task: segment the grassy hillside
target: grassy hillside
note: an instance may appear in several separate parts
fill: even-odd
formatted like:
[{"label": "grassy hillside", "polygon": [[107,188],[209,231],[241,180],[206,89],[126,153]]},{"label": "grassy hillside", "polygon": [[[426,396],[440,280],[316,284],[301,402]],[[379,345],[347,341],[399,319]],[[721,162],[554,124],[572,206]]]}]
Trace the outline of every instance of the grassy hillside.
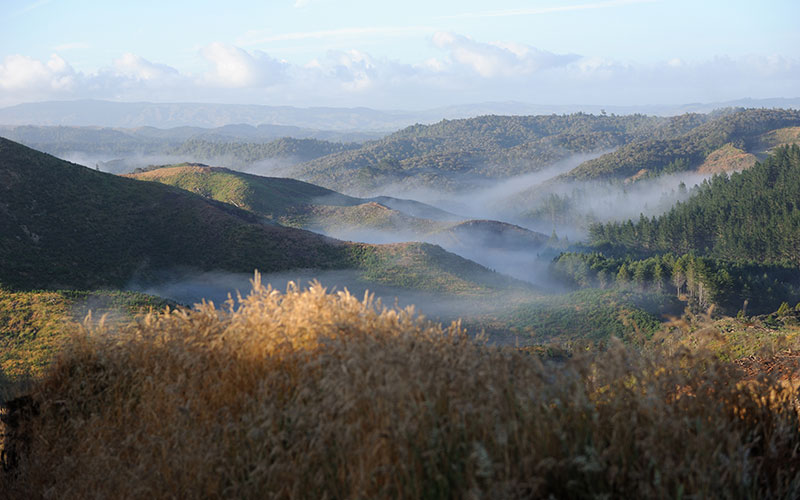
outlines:
[{"label": "grassy hillside", "polygon": [[314,204],[336,206],[352,206],[362,204],[363,200],[343,195],[331,190],[293,179],[257,176],[218,167],[211,167],[200,164],[182,164],[133,173],[127,176],[135,179],[153,181],[173,186],[202,195],[207,198],[228,203],[273,219],[290,214],[296,207]]},{"label": "grassy hillside", "polygon": [[[652,137],[630,143],[613,152],[581,164],[565,176],[571,179],[625,178],[646,174],[653,175],[698,169],[714,160],[713,155],[720,156],[736,148],[740,155],[761,153],[765,150],[764,137],[785,138],[792,134],[779,133],[769,136],[771,132],[800,125],[800,111],[773,109],[747,109],[723,114],[677,137],[661,139]],[[751,166],[753,162],[749,159],[743,163],[724,168],[729,169],[739,166]]]},{"label": "grassy hillside", "polygon": [[416,290],[462,294],[479,295],[492,291],[505,291],[509,289],[532,290],[528,285],[492,271],[472,261],[446,251],[438,246],[425,243],[400,243],[383,245],[356,245],[356,260],[360,262],[366,279],[372,282],[395,285]]},{"label": "grassy hillside", "polygon": [[533,252],[547,244],[548,236],[515,225],[497,221],[485,220],[469,220],[448,226],[431,234],[433,240],[445,247],[457,247],[481,249],[501,249],[513,251],[522,251]]},{"label": "grassy hillside", "polygon": [[[0,140],[0,283],[13,288],[69,288],[122,287],[133,278],[143,281],[158,279],[163,270],[219,270],[250,273],[256,268],[265,273],[293,269],[363,269],[370,278],[378,279],[371,262],[364,263],[363,245],[348,244],[305,231],[271,224],[259,215],[170,186],[109,175],[62,161],[4,139]],[[426,268],[407,267],[393,271],[394,278],[381,278],[382,283],[392,282],[404,286],[410,283],[421,283],[420,275],[459,272],[448,268],[453,262],[445,251],[425,247],[426,258],[409,261]],[[431,290],[450,293],[445,281],[426,287]],[[474,287],[495,286],[491,279],[486,283],[473,283]],[[329,195],[329,191],[316,188],[312,194]],[[485,270],[474,275],[488,278],[493,274]],[[271,200],[281,207],[281,200],[265,196],[261,200]],[[288,186],[304,184],[286,180]],[[405,279],[403,271],[414,277]],[[465,282],[473,277],[460,276]],[[234,184],[230,192],[237,192]]]},{"label": "grassy hillside", "polygon": [[[183,164],[134,173],[128,176],[135,179],[153,181],[174,186],[251,211],[287,226],[307,229],[346,239],[354,239],[357,231],[378,231],[396,233],[398,237],[420,235],[442,228],[445,224],[408,215],[371,200],[351,197],[305,182],[284,178],[256,176],[223,168],[194,164]],[[411,207],[417,212],[427,212],[440,217],[445,213],[420,203],[396,200],[398,204],[415,204]]]},{"label": "grassy hillside", "polygon": [[[449,249],[489,248],[532,251],[546,244],[547,237],[520,227],[498,221],[460,220],[455,216],[422,203],[385,197],[373,199],[354,198],[311,184],[291,179],[256,176],[222,168],[191,164],[183,164],[134,173],[128,176],[135,179],[154,181],[182,188],[212,199],[252,211],[285,225],[320,232],[340,239],[393,240],[419,240],[437,243]],[[418,215],[407,215],[406,210]]]},{"label": "grassy hillside", "polygon": [[0,223],[0,282],[13,286],[32,288],[69,286],[73,287],[122,286],[136,274],[146,276],[159,269],[177,266],[250,272],[256,267],[265,271],[303,267],[327,268],[347,266],[345,249],[340,243],[303,231],[264,224],[252,213],[163,185],[140,182],[98,172],[59,160],[4,139],[0,139]]},{"label": "grassy hillside", "polygon": [[167,302],[158,298],[138,293],[115,291],[40,291],[16,292],[0,289],[0,401],[3,401],[3,382],[13,383],[40,376],[71,334],[77,332],[78,327],[90,311],[96,321],[106,314],[109,324],[117,324],[121,321],[128,321],[136,314],[165,308]]},{"label": "grassy hillside", "polygon": [[402,311],[376,311],[372,304],[345,294],[329,295],[317,288],[280,294],[259,288],[237,311],[223,313],[208,305],[195,311],[155,315],[112,336],[101,327],[74,339],[61,359],[25,397],[10,402],[3,416],[5,434],[0,489],[14,498],[38,498],[57,490],[61,498],[83,498],[88,490],[100,497],[115,497],[122,491],[143,497],[324,498],[589,498],[796,498],[800,492],[800,428],[796,406],[797,388],[768,373],[754,378],[747,367],[721,360],[714,351],[656,348],[649,353],[635,352],[616,343],[600,354],[584,353],[552,363],[521,350],[492,348],[474,342],[455,324],[446,329]]}]

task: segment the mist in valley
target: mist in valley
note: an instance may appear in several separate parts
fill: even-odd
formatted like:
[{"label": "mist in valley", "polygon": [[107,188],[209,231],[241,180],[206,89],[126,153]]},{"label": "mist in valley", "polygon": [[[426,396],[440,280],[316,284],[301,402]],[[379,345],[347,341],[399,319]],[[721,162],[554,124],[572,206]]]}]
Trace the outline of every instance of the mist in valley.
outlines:
[{"label": "mist in valley", "polygon": [[[303,291],[317,282],[329,292],[346,292],[362,301],[369,295],[380,307],[404,309],[410,307],[430,320],[445,323],[495,313],[512,302],[525,300],[540,295],[533,291],[527,293],[523,291],[505,292],[497,297],[451,296],[384,285],[363,279],[360,272],[355,270],[320,271],[316,270],[300,270],[292,272],[260,274],[261,285],[283,293],[292,285]],[[247,296],[253,288],[254,275],[247,273],[232,273],[219,271],[201,272],[190,272],[186,270],[176,270],[149,282],[135,281],[128,284],[127,290],[158,296],[187,307],[192,307],[205,301],[212,302],[218,307],[228,304],[238,305],[239,299]],[[507,342],[506,336],[498,336],[492,342]],[[481,331],[470,331],[474,336]]]},{"label": "mist in valley", "polygon": [[[624,220],[661,214],[690,195],[691,189],[710,176],[688,172],[638,180],[634,182],[574,181],[563,176],[582,163],[608,152],[587,155],[576,155],[536,172],[499,180],[471,179],[472,188],[455,192],[428,187],[414,188],[401,184],[389,185],[371,194],[380,202],[414,218],[433,220],[435,227],[422,230],[397,224],[390,230],[373,229],[353,224],[308,224],[309,229],[342,240],[378,244],[418,241],[439,245],[446,250],[508,276],[526,282],[547,293],[562,293],[569,289],[553,277],[550,268],[554,258],[571,244],[585,241],[589,223]],[[472,306],[462,309],[463,300],[443,305],[441,297],[422,297],[404,290],[377,286],[359,279],[356,272],[308,272],[264,276],[264,282],[284,291],[289,281],[304,285],[317,278],[326,286],[361,295],[367,290],[384,299],[384,303],[401,305],[426,304],[424,313],[454,320],[461,310],[473,312]],[[114,174],[127,173],[147,166],[194,162],[234,169],[255,175],[289,177],[295,159],[270,159],[246,164],[229,157],[216,158],[160,155],[138,155],[116,158],[73,152],[61,156],[73,162]],[[251,275],[211,272],[163,279],[156,285],[131,284],[130,289],[164,297],[182,304],[192,304],[204,299],[220,303],[240,293],[245,294],[251,289]],[[479,220],[483,226],[456,233],[452,228],[458,221]],[[320,204],[339,204],[320,199]]]},{"label": "mist in valley", "polygon": [[687,172],[642,179],[630,182],[616,181],[575,181],[562,176],[579,164],[598,155],[580,155],[541,171],[492,182],[483,180],[480,187],[469,191],[452,192],[427,188],[410,190],[394,185],[373,194],[396,196],[423,203],[459,216],[464,220],[497,221],[507,223],[499,226],[512,229],[516,226],[533,232],[527,240],[515,234],[508,235],[501,231],[482,231],[478,229],[466,234],[455,235],[445,230],[425,232],[408,230],[390,231],[368,229],[361,227],[318,227],[318,231],[339,239],[377,244],[419,241],[440,245],[447,250],[496,271],[552,292],[565,291],[565,286],[553,280],[549,270],[552,260],[572,244],[586,241],[589,224],[657,216],[670,210],[676,203],[690,198],[693,188],[708,179],[710,175]]},{"label": "mist in valley", "polygon": [[588,224],[636,219],[641,215],[652,217],[665,213],[678,202],[687,200],[693,188],[710,178],[712,174],[700,174],[693,171],[665,175],[633,181],[578,181],[567,178],[563,175],[584,161],[596,156],[592,155],[572,158],[553,167],[537,172],[491,182],[482,179],[480,187],[470,190],[453,192],[428,188],[404,190],[395,185],[380,193],[415,200],[458,215],[466,219],[495,220],[517,225],[550,236],[554,230],[559,238],[567,238],[572,242],[582,241],[588,236]]}]

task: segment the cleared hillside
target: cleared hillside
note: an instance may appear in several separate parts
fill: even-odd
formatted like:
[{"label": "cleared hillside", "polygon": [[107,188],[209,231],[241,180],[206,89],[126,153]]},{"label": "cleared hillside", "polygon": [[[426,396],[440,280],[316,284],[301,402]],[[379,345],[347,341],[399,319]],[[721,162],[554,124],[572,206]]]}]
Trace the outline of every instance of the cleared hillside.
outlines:
[{"label": "cleared hillside", "polygon": [[[765,149],[763,137],[773,131],[800,125],[800,111],[776,109],[749,109],[725,113],[677,137],[663,139],[651,137],[624,146],[613,152],[581,164],[564,176],[569,179],[627,178],[644,174],[657,175],[698,169],[709,161],[713,161],[712,155],[722,156],[725,148],[736,148],[742,154],[761,154]],[[748,160],[746,165],[751,166],[753,162]]]}]

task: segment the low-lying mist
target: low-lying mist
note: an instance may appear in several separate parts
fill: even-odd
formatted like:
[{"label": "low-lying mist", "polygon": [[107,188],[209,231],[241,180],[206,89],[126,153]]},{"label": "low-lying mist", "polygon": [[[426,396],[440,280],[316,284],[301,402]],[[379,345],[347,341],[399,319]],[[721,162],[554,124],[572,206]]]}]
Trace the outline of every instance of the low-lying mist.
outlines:
[{"label": "low-lying mist", "polygon": [[691,189],[712,175],[692,171],[661,176],[629,182],[615,181],[577,181],[564,178],[563,174],[594,155],[573,157],[546,170],[493,182],[482,180],[479,187],[471,190],[454,192],[429,188],[419,189],[403,189],[398,185],[389,186],[380,193],[412,199],[467,218],[495,220],[511,223],[548,235],[555,231],[558,236],[574,242],[585,238],[590,223],[639,219],[640,214],[650,217],[659,215],[667,211],[677,202],[686,200],[691,194]]},{"label": "low-lying mist", "polygon": [[524,226],[541,231],[555,230],[560,237],[566,236],[574,241],[585,239],[589,224],[637,219],[642,215],[649,217],[658,216],[668,211],[678,202],[684,201],[690,197],[693,188],[711,176],[694,172],[684,172],[631,182],[587,181],[570,181],[560,180],[540,189],[532,190],[506,204],[505,212],[509,218]]},{"label": "low-lying mist", "polygon": [[533,241],[527,246],[520,244],[520,239],[517,235],[500,234],[479,229],[467,234],[455,234],[448,230],[429,233],[370,230],[361,228],[345,229],[338,228],[329,230],[321,229],[321,233],[342,240],[378,244],[396,243],[412,241],[424,242],[438,245],[448,251],[482,265],[492,270],[534,285],[544,290],[563,290],[562,286],[551,279],[549,271],[550,262],[560,253],[560,249],[547,246],[546,240]]},{"label": "low-lying mist", "polygon": [[464,179],[465,183],[472,184],[471,188],[454,191],[439,190],[431,187],[411,187],[403,182],[385,186],[370,195],[372,196],[391,196],[410,199],[432,205],[443,210],[474,219],[499,219],[507,215],[503,205],[503,201],[520,195],[568,172],[584,162],[601,156],[608,151],[594,154],[576,155],[540,170],[517,176],[497,179],[477,178]]},{"label": "low-lying mist", "polygon": [[[363,298],[368,293],[379,299],[384,306],[405,308],[411,306],[429,319],[448,323],[466,317],[492,312],[498,305],[484,297],[462,296],[449,296],[428,292],[417,291],[370,282],[361,278],[359,271],[353,270],[321,271],[315,270],[300,270],[290,272],[261,274],[261,283],[265,286],[270,285],[274,290],[285,291],[291,282],[301,289],[307,289],[315,280],[331,291],[346,291],[358,298]],[[238,295],[246,296],[252,288],[253,275],[245,273],[231,273],[218,271],[190,273],[185,271],[177,271],[165,275],[157,281],[146,282],[135,281],[126,286],[127,290],[149,294],[168,299],[185,306],[192,306],[206,300],[219,305],[231,299],[236,305]]]}]

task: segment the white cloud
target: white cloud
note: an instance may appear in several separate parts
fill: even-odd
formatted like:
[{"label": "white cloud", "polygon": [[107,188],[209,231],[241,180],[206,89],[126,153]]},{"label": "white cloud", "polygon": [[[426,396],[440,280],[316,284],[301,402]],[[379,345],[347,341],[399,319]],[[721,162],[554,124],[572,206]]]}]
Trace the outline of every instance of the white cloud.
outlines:
[{"label": "white cloud", "polygon": [[541,50],[525,45],[505,42],[481,43],[467,37],[448,32],[437,32],[433,37],[433,43],[438,47],[449,51],[451,60],[455,63],[469,67],[475,72],[486,78],[501,77],[514,77],[533,73],[545,69],[564,66],[579,59],[579,56],[571,54],[561,55]]},{"label": "white cloud", "polygon": [[208,85],[234,88],[264,86],[280,80],[288,64],[272,58],[260,51],[254,51],[252,54],[238,47],[215,42],[201,49],[201,55],[212,65],[212,69],[204,75],[204,80]]},{"label": "white cloud", "polygon": [[0,106],[39,100],[87,98],[158,101],[198,101],[283,104],[303,106],[367,106],[379,108],[416,109],[459,103],[512,100],[537,103],[626,104],[657,104],[724,101],[746,97],[795,97],[800,86],[800,58],[768,55],[752,55],[734,58],[722,56],[700,61],[672,58],[649,64],[555,53],[512,42],[480,42],[455,33],[439,32],[431,40],[440,52],[410,63],[393,60],[358,49],[329,51],[305,64],[288,64],[263,53],[220,43],[209,44],[199,52],[209,65],[207,72],[191,73],[129,53],[120,55],[108,65],[91,72],[77,72],[67,60],[55,54],[41,61],[22,55],[10,55],[0,62]]},{"label": "white cloud", "polygon": [[23,55],[11,55],[6,57],[0,67],[0,88],[10,91],[30,89],[41,90],[49,89],[55,91],[69,89],[74,83],[76,74],[72,67],[60,56],[53,54],[47,62],[39,61]]},{"label": "white cloud", "polygon": [[325,61],[321,62],[317,61],[315,65],[328,75],[340,83],[343,89],[351,91],[357,91],[364,90],[372,86],[378,76],[378,69],[376,63],[371,56],[363,52],[355,50],[347,51],[330,51]]},{"label": "white cloud", "polygon": [[114,61],[114,68],[117,75],[127,77],[136,80],[155,82],[162,83],[180,76],[178,70],[169,66],[161,64],[153,63],[141,57],[131,53],[126,53]]}]

